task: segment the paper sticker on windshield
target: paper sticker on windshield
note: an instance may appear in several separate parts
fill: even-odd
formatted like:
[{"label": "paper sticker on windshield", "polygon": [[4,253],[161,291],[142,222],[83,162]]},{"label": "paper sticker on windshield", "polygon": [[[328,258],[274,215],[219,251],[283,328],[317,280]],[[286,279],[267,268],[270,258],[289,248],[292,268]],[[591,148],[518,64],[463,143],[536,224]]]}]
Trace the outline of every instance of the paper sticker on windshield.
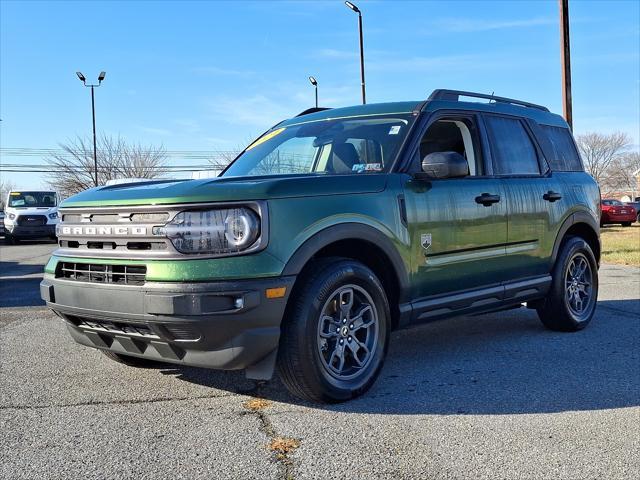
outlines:
[{"label": "paper sticker on windshield", "polygon": [[399,125],[395,125],[397,126],[393,126],[390,128],[389,135],[396,135],[400,132],[401,126]]},{"label": "paper sticker on windshield", "polygon": [[18,196],[22,194],[19,192],[10,192],[10,195],[13,196]]},{"label": "paper sticker on windshield", "polygon": [[368,164],[357,164],[353,165],[352,170],[352,171],[356,173],[367,172],[378,172],[383,170],[383,165],[380,163],[370,163]]},{"label": "paper sticker on windshield", "polygon": [[278,129],[270,132],[264,135],[257,140],[248,147],[247,146],[246,151],[250,150],[276,136],[285,130],[285,128],[280,128]]}]

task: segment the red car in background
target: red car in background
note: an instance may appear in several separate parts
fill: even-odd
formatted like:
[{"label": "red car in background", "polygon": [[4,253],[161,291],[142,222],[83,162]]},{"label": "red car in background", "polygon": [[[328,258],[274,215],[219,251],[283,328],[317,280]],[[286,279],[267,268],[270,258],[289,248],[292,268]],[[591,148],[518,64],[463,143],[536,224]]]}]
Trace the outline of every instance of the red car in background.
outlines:
[{"label": "red car in background", "polygon": [[624,226],[629,226],[637,220],[637,211],[633,206],[624,204],[618,200],[610,199],[603,199],[601,202],[601,218],[600,222],[601,226],[607,224],[616,224],[618,223]]}]

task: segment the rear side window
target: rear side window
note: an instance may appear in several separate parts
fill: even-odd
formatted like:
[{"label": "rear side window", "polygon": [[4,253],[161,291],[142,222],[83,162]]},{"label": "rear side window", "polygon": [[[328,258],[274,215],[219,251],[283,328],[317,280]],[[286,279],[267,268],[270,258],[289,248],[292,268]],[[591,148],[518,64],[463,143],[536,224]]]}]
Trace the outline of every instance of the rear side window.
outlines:
[{"label": "rear side window", "polygon": [[567,128],[556,127],[545,125],[539,125],[546,134],[549,140],[552,150],[551,154],[552,158],[546,158],[553,171],[583,171],[583,167],[570,132]]},{"label": "rear side window", "polygon": [[520,120],[490,115],[484,117],[491,137],[491,150],[493,155],[495,173],[499,175],[527,175],[540,173],[539,165],[536,150],[529,135]]}]

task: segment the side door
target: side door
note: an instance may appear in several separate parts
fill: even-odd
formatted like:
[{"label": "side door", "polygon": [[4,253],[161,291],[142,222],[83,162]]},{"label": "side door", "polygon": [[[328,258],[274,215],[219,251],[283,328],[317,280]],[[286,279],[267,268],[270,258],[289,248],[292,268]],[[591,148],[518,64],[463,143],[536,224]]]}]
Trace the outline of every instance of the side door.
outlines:
[{"label": "side door", "polygon": [[[435,296],[453,298],[450,294],[458,292],[466,299],[473,298],[473,290],[484,289],[494,302],[501,298],[505,249],[507,238],[507,211],[502,182],[491,176],[491,165],[486,162],[488,158],[485,133],[476,115],[462,112],[435,113],[423,128],[420,143],[412,154],[409,177],[404,186],[408,228],[411,242],[410,277],[417,319],[426,318],[430,315],[419,310],[438,309],[429,299]],[[459,178],[429,179],[417,178],[413,174],[421,170],[421,161],[427,154],[446,151],[458,152],[466,158],[469,166],[469,175]],[[469,297],[465,291],[472,291]]]},{"label": "side door", "polygon": [[550,257],[557,232],[566,212],[566,202],[563,182],[552,174],[534,134],[535,125],[520,118],[491,114],[482,114],[490,142],[493,173],[502,182],[507,202],[508,228],[506,254],[506,261],[504,267],[505,280],[509,282],[531,279],[535,282],[535,278],[547,275],[550,269]]}]

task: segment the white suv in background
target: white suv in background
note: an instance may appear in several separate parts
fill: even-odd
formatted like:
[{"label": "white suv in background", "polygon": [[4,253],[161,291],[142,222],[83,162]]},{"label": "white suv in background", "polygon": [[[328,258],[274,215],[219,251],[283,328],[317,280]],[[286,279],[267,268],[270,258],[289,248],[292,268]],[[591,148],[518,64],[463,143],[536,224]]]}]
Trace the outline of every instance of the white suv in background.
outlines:
[{"label": "white suv in background", "polygon": [[4,220],[5,243],[13,244],[21,239],[34,238],[56,238],[56,226],[59,222],[57,207],[58,203],[56,191],[12,191],[7,195]]}]

